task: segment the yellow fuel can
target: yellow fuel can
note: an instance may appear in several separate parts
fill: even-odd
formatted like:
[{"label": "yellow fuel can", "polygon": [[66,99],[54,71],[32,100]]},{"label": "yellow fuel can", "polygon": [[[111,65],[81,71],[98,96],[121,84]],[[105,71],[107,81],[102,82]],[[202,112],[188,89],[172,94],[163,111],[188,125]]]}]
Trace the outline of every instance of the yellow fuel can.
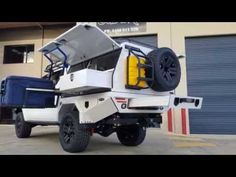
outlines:
[{"label": "yellow fuel can", "polygon": [[140,64],[145,64],[145,59],[143,58],[139,58],[139,59],[135,56],[133,55],[131,55],[127,61],[128,61],[128,68],[127,68],[128,70],[127,75],[128,73],[127,81],[128,79],[127,85],[132,86],[136,86],[137,83],[138,83],[138,85],[137,86],[143,88],[145,88],[147,84],[146,85],[146,81],[142,80],[139,83],[138,82],[139,73],[138,75],[139,69],[140,71],[140,77],[145,78],[145,69],[143,68],[138,67],[138,60],[139,60],[140,60]]}]

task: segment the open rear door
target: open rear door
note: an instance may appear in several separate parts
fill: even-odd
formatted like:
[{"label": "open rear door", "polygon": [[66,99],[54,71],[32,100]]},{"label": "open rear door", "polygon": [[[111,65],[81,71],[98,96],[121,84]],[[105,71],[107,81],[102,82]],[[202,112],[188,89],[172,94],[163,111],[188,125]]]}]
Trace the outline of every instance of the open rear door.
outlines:
[{"label": "open rear door", "polygon": [[[68,64],[72,66],[82,62],[114,50],[120,48],[119,44],[117,43],[101,30],[97,27],[86,24],[79,24],[74,27],[58,37],[53,41],[47,44],[43,47],[38,50],[45,54],[49,54],[52,61],[55,62],[62,61],[63,63],[66,58]],[[64,51],[64,56],[63,54],[61,51]],[[61,50],[56,50],[59,48]]]}]

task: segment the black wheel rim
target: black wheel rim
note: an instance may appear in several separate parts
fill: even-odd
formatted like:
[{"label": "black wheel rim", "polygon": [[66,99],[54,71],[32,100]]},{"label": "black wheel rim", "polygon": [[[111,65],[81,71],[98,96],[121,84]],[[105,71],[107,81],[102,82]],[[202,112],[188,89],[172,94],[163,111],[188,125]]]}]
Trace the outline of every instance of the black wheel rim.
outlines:
[{"label": "black wheel rim", "polygon": [[177,67],[175,61],[175,60],[172,56],[168,55],[164,55],[166,56],[163,56],[160,63],[160,67],[163,79],[168,82],[172,81],[176,76],[177,74]]},{"label": "black wheel rim", "polygon": [[62,128],[63,134],[63,139],[66,144],[70,144],[73,140],[75,133],[75,126],[73,121],[72,118],[66,118],[66,119],[64,123]]}]

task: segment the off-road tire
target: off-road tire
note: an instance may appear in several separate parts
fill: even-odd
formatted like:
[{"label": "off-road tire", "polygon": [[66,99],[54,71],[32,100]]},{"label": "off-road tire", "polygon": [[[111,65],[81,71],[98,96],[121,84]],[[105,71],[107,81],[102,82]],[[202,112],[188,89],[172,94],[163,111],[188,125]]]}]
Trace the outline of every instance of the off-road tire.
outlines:
[{"label": "off-road tire", "polygon": [[15,132],[17,137],[20,138],[26,138],[30,137],[31,132],[32,128],[30,123],[24,121],[23,113],[21,112],[20,112],[16,114],[15,125]]},{"label": "off-road tire", "polygon": [[84,127],[80,125],[79,120],[79,113],[75,112],[71,112],[73,113],[66,113],[63,117],[60,124],[59,131],[59,138],[62,148],[67,152],[73,153],[77,152],[81,152],[85,150],[87,147],[89,143],[90,137],[90,132]]},{"label": "off-road tire", "polygon": [[119,138],[120,143],[126,146],[137,146],[141,144],[144,140],[146,136],[146,128],[140,125],[136,124],[132,125],[128,125],[119,127],[116,132],[117,134],[118,140]]},{"label": "off-road tire", "polygon": [[[154,69],[154,82],[148,82],[148,84],[153,90],[161,92],[170,91],[176,89],[180,81],[181,75],[181,70],[179,60],[175,53],[169,48],[159,48],[159,49],[151,51],[147,56],[149,60],[148,59],[148,64],[153,63]],[[147,78],[152,76],[152,71],[149,67],[146,70],[146,74]]]}]

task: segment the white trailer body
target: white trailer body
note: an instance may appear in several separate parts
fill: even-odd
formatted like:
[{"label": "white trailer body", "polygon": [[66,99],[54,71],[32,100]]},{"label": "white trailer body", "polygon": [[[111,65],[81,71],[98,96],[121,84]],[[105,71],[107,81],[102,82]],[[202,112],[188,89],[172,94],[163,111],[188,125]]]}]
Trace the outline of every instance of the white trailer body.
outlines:
[{"label": "white trailer body", "polygon": [[[157,123],[161,123],[161,114],[172,108],[201,109],[202,103],[202,98],[189,96],[184,97],[175,95],[174,90],[178,84],[167,83],[176,79],[178,83],[180,79],[180,73],[176,73],[180,68],[178,60],[173,52],[168,49],[157,49],[157,48],[132,42],[126,42],[119,44],[112,39],[97,27],[84,24],[79,24],[74,27],[40,49],[52,64],[49,68],[49,80],[51,78],[54,65],[61,66],[53,70],[60,73],[59,80],[55,80],[55,106],[51,108],[24,108],[15,110],[15,119],[19,118],[19,112],[23,120],[32,125],[39,125],[56,124],[60,125],[60,141],[64,150],[71,152],[83,151],[87,146],[89,137],[87,132],[96,132],[106,137],[115,131],[122,144],[131,146],[141,144],[145,136],[146,129],[142,127],[147,127],[151,120],[157,119]],[[73,132],[78,140],[81,136],[87,141],[67,144],[69,134],[72,128],[67,129],[67,133],[62,131],[69,126],[68,120],[77,124],[73,128],[80,129],[80,135],[77,131]],[[128,134],[124,135],[124,131],[127,127],[134,132],[131,137],[127,139]],[[130,81],[137,80],[137,83],[132,85]],[[162,70],[163,76],[156,73]],[[134,127],[137,124],[141,125],[141,127]],[[86,127],[83,132],[81,127]],[[159,60],[163,54],[164,58]],[[151,61],[150,57],[155,56]],[[137,131],[140,133],[137,138]],[[131,77],[132,74],[137,77]],[[159,77],[163,77],[161,81]],[[136,140],[131,138],[136,137]]]}]

